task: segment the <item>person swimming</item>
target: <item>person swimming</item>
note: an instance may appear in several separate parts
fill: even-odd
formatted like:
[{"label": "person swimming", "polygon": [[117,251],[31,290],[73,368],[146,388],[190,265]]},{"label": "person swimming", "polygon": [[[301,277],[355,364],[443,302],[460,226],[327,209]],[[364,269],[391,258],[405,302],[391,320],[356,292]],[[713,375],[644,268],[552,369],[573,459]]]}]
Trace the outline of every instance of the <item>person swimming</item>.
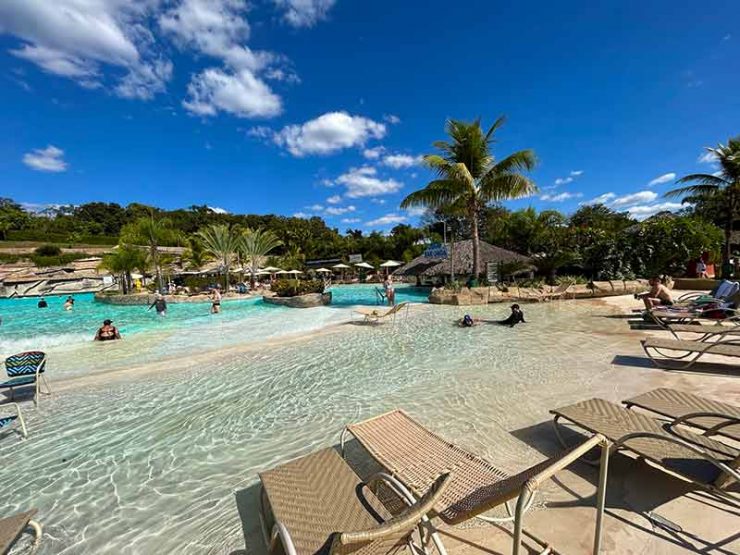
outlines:
[{"label": "person swimming", "polygon": [[102,325],[98,330],[94,338],[95,341],[101,341],[118,340],[122,339],[120,334],[116,327],[112,325],[112,321],[109,319],[105,319]]},{"label": "person swimming", "polygon": [[69,311],[73,309],[75,300],[72,296],[68,296],[63,306],[65,311]]},{"label": "person swimming", "polygon": [[511,314],[504,320],[497,321],[498,324],[507,326],[512,327],[519,323],[526,323],[523,312],[518,304],[513,304],[511,307]]},{"label": "person swimming", "polygon": [[462,319],[458,321],[458,326],[463,327],[471,327],[475,326],[478,322],[470,315],[469,314],[465,314]]},{"label": "person swimming", "polygon": [[167,304],[165,298],[159,293],[157,293],[154,302],[149,306],[148,310],[151,310],[153,307],[156,308],[156,311],[159,316],[165,316],[167,309]]},{"label": "person swimming", "polygon": [[42,296],[38,302],[37,307],[40,308],[47,308],[48,306],[48,304],[44,297]]}]

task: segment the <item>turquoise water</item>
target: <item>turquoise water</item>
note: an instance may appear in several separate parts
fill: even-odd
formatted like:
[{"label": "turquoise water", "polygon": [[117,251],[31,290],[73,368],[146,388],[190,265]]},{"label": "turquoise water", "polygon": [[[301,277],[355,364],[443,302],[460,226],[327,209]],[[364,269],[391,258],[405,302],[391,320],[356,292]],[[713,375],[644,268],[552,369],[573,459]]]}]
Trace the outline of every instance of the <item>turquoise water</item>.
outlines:
[{"label": "turquoise water", "polygon": [[[245,304],[241,307],[225,306],[223,316],[243,310],[245,316],[231,320],[194,314],[178,331],[163,328],[177,312],[128,332],[126,340],[104,344],[89,341],[50,349],[48,372],[55,394],[42,398],[38,407],[24,401],[30,436],[25,441],[0,433],[0,516],[36,506],[45,531],[40,553],[70,555],[176,553],[188,554],[227,553],[244,548],[244,526],[250,551],[260,544],[256,504],[248,505],[242,522],[233,493],[239,491],[252,492],[258,472],[288,459],[335,442],[343,424],[401,406],[440,432],[513,471],[531,463],[539,456],[506,432],[547,420],[547,408],[581,399],[585,392],[612,398],[620,387],[638,387],[639,371],[629,367],[629,378],[616,387],[610,362],[615,353],[637,353],[640,344],[625,333],[623,320],[603,318],[609,310],[588,304],[562,303],[525,307],[528,323],[512,329],[488,324],[464,330],[453,323],[467,311],[477,317],[498,318],[509,312],[505,306],[464,307],[414,306],[407,317],[382,326],[334,325],[351,319],[351,307],[294,310]],[[84,303],[75,308],[82,319]]]}]

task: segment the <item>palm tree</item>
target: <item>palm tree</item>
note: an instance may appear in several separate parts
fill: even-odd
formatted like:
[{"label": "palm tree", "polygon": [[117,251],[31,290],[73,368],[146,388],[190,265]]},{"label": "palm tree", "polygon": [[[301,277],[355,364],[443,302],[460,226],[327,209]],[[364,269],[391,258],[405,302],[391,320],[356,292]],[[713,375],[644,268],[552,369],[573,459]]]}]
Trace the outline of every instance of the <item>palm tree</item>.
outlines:
[{"label": "palm tree", "polygon": [[135,246],[122,243],[112,252],[105,255],[100,266],[118,275],[121,288],[123,294],[128,294],[131,289],[132,279],[131,274],[134,270],[138,270],[145,274],[147,264],[146,259],[146,252]]},{"label": "palm tree", "polygon": [[204,250],[220,261],[222,270],[224,274],[224,290],[228,292],[229,286],[229,273],[232,259],[239,245],[240,238],[234,231],[224,224],[213,224],[202,230],[198,231],[197,235],[202,241]]},{"label": "palm tree", "polygon": [[445,208],[465,216],[470,221],[473,244],[473,272],[476,277],[480,275],[479,230],[479,215],[482,209],[490,203],[529,196],[538,191],[535,184],[519,172],[533,169],[537,158],[532,150],[517,151],[497,163],[491,151],[491,146],[494,141],[494,133],[503,125],[505,118],[500,116],[485,134],[478,119],[471,123],[454,120],[447,121],[446,131],[452,141],[438,141],[433,144],[441,153],[424,156],[425,165],[437,173],[438,178],[428,183],[426,187],[407,196],[401,203],[401,207],[425,206],[434,209]]},{"label": "palm tree", "polygon": [[178,244],[181,238],[180,233],[173,229],[171,220],[167,218],[155,218],[154,212],[150,211],[149,215],[140,218],[131,224],[125,225],[121,232],[121,240],[126,243],[143,245],[147,248],[150,260],[155,270],[158,290],[163,290],[163,284],[159,248],[163,244]]},{"label": "palm tree", "polygon": [[740,217],[740,136],[729,140],[727,145],[718,144],[717,148],[706,147],[707,152],[713,155],[720,167],[719,171],[713,174],[690,174],[679,179],[676,183],[692,183],[687,186],[668,191],[665,196],[671,198],[681,197],[684,202],[709,201],[715,200],[725,207],[724,229],[725,239],[723,263],[727,264],[731,256],[731,243],[734,220]]},{"label": "palm tree", "polygon": [[242,234],[239,249],[241,254],[244,259],[251,267],[251,275],[250,282],[252,287],[254,287],[255,279],[255,275],[260,265],[262,265],[267,255],[273,250],[282,245],[282,241],[271,231],[266,231],[259,228],[254,230],[247,228]]}]

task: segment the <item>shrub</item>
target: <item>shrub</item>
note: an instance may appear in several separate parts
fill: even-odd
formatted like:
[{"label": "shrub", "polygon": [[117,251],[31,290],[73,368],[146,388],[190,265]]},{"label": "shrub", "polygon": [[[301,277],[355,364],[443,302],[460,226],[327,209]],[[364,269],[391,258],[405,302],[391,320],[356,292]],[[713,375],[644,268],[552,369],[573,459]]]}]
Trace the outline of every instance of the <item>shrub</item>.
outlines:
[{"label": "shrub", "polygon": [[61,249],[57,246],[52,244],[45,244],[38,247],[34,250],[34,255],[41,257],[59,257],[62,253]]},{"label": "shrub", "polygon": [[271,290],[281,297],[290,297],[313,293],[324,293],[324,282],[320,280],[284,280],[278,280],[272,285]]},{"label": "shrub", "polygon": [[555,280],[557,285],[561,285],[565,283],[578,284],[588,284],[588,279],[581,275],[563,275],[561,276],[557,276]]},{"label": "shrub", "polygon": [[30,257],[33,263],[38,267],[62,266],[70,263],[76,260],[87,258],[91,255],[81,252],[76,252],[74,253],[66,253],[54,256],[45,256],[34,253]]}]

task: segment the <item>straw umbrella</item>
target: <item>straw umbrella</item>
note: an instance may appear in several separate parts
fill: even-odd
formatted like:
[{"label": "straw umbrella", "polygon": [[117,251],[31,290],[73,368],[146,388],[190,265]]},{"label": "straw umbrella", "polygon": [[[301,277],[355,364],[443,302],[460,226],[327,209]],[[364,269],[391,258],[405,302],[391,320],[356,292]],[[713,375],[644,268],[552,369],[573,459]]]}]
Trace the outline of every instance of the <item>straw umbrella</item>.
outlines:
[{"label": "straw umbrella", "polygon": [[397,261],[391,260],[387,260],[387,261],[381,264],[380,267],[386,269],[386,275],[390,272],[390,268],[394,268],[402,265],[402,263]]},{"label": "straw umbrella", "polygon": [[333,265],[332,268],[341,270],[341,276],[343,282],[344,280],[344,270],[347,269],[352,268],[348,265],[343,263],[340,263]]}]

